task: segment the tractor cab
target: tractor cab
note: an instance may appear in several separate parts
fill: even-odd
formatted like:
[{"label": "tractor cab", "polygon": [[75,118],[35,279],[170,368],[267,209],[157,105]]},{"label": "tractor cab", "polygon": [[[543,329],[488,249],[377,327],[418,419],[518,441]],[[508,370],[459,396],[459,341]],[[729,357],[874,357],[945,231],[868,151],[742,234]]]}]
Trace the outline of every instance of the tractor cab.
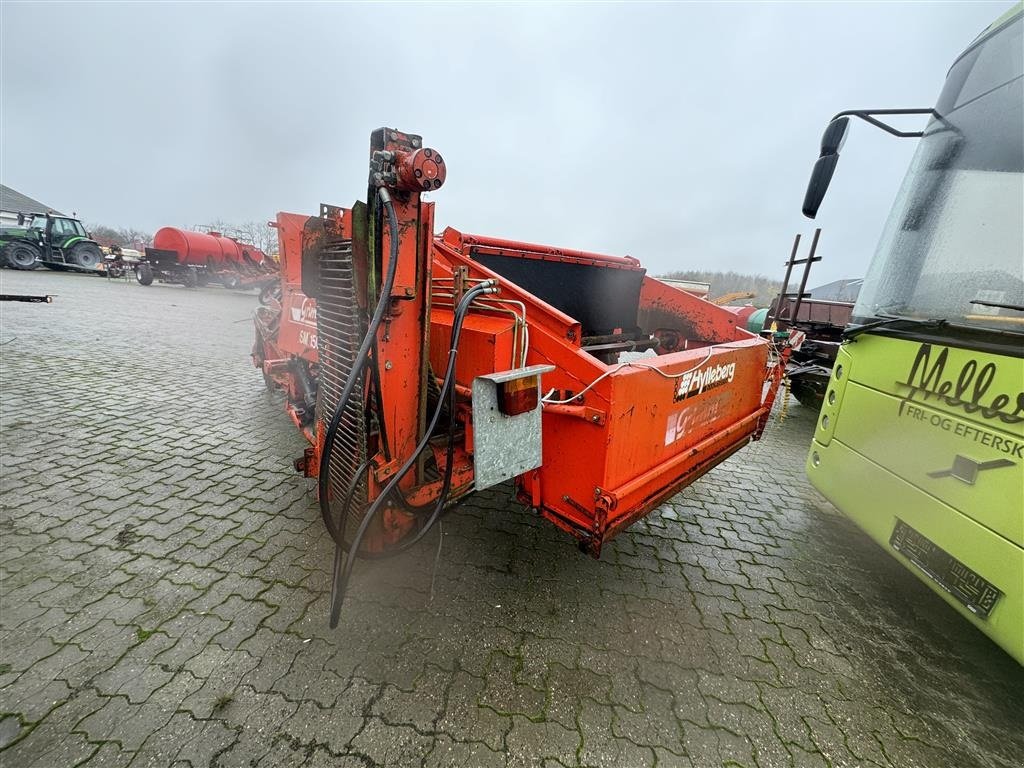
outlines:
[{"label": "tractor cab", "polygon": [[77,219],[49,214],[34,214],[29,227],[40,232],[43,238],[52,248],[64,248],[72,238],[88,238],[89,234],[82,223]]}]

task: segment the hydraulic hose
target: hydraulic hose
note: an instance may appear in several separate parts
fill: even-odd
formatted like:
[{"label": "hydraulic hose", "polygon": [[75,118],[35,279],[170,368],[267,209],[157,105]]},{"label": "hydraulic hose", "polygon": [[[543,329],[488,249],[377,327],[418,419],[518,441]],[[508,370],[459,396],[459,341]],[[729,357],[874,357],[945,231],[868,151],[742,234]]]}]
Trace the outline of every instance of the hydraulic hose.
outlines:
[{"label": "hydraulic hose", "polygon": [[[451,488],[454,463],[455,437],[454,423],[455,419],[456,395],[455,386],[448,388],[448,399],[449,422],[447,434],[446,461],[443,482],[436,504],[427,503],[419,506],[414,506],[409,503],[397,483],[393,487],[393,491],[399,498],[403,507],[408,511],[420,513],[432,508],[431,514],[417,532],[394,547],[378,553],[366,553],[361,556],[365,559],[384,559],[395,556],[415,546],[429,531],[439,518],[446,505]],[[444,403],[443,393],[438,398],[435,414],[440,412]],[[423,441],[412,457],[418,457],[427,443]],[[458,338],[454,337],[451,344],[453,348],[457,346]]]},{"label": "hydraulic hose", "polygon": [[[393,476],[371,505],[364,516],[348,549],[347,555],[341,564],[336,552],[335,563],[335,580],[331,601],[330,628],[336,627],[349,580],[354,566],[355,556],[370,524],[427,445],[442,413],[446,396],[450,398],[449,415],[454,423],[454,380],[459,338],[465,317],[473,300],[483,294],[495,293],[497,289],[487,282],[476,286],[466,292],[457,307],[454,315],[448,361],[437,405],[421,440],[404,464]],[[442,488],[432,514],[417,533],[407,541],[386,553],[389,557],[406,550],[422,539],[437,521],[446,504],[453,471],[454,431],[452,422],[448,431],[448,456]]]},{"label": "hydraulic hose", "polygon": [[330,505],[330,491],[329,487],[330,465],[338,430],[346,407],[351,397],[355,384],[367,361],[371,347],[375,344],[377,332],[389,303],[397,269],[398,247],[398,220],[391,197],[387,190],[381,186],[378,190],[378,195],[387,213],[389,230],[391,234],[390,251],[386,275],[375,310],[355,358],[353,367],[339,398],[338,404],[326,431],[318,476],[318,493],[321,516],[328,531],[338,547],[343,546],[342,532],[334,526]]}]

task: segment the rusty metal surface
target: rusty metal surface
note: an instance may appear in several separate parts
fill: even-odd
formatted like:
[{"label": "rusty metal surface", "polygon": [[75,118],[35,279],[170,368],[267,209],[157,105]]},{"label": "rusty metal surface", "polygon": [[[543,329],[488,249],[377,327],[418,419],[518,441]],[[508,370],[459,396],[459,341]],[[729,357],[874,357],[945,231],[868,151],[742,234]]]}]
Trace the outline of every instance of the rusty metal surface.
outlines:
[{"label": "rusty metal surface", "polygon": [[798,310],[795,309],[795,302],[791,299],[785,299],[778,315],[780,319],[792,324],[804,324],[808,323],[832,326],[838,329],[845,327],[850,321],[852,315],[853,303],[805,299],[801,302]]}]

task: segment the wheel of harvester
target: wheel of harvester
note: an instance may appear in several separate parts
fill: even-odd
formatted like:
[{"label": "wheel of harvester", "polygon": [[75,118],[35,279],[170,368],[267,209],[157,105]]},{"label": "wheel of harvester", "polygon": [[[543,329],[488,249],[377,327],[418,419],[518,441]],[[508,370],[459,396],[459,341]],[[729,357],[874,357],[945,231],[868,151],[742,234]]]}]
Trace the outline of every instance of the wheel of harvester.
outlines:
[{"label": "wheel of harvester", "polygon": [[279,388],[277,384],[274,380],[265,370],[261,368],[265,386],[268,392],[276,392]]},{"label": "wheel of harvester", "polygon": [[197,272],[194,267],[189,267],[185,269],[183,276],[183,285],[188,288],[195,288],[199,285],[199,280]]},{"label": "wheel of harvester", "polygon": [[273,304],[279,304],[281,296],[280,285],[276,282],[264,286],[261,290],[258,298],[260,305],[269,306]]},{"label": "wheel of harvester", "polygon": [[265,344],[258,329],[253,347],[252,355],[255,366],[260,369],[267,391],[272,392],[277,391],[279,387],[270,375],[268,374],[263,365],[266,359]]},{"label": "wheel of harvester", "polygon": [[23,270],[31,270],[35,269],[39,266],[38,257],[38,252],[30,245],[23,243],[14,242],[9,244],[3,251],[3,260],[6,265],[14,269]]},{"label": "wheel of harvester", "polygon": [[801,405],[819,411],[823,403],[828,380],[815,377],[808,377],[798,376],[791,379],[790,384],[790,389],[793,395]]},{"label": "wheel of harvester", "polygon": [[102,259],[102,254],[98,246],[92,243],[79,243],[70,250],[69,261],[79,267],[86,269],[95,269]]},{"label": "wheel of harvester", "polygon": [[136,278],[139,284],[147,287],[153,283],[154,277],[152,267],[148,264],[143,263],[138,265],[136,268]]}]

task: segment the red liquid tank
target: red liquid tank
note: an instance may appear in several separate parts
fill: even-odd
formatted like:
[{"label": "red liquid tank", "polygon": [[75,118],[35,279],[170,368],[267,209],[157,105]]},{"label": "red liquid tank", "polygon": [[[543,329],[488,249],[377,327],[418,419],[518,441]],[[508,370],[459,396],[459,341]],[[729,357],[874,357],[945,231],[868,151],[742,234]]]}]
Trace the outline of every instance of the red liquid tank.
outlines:
[{"label": "red liquid tank", "polygon": [[207,266],[216,269],[247,263],[262,264],[267,256],[257,247],[242,243],[216,232],[205,233],[164,226],[155,233],[152,248],[176,252],[179,264],[198,266]]}]

